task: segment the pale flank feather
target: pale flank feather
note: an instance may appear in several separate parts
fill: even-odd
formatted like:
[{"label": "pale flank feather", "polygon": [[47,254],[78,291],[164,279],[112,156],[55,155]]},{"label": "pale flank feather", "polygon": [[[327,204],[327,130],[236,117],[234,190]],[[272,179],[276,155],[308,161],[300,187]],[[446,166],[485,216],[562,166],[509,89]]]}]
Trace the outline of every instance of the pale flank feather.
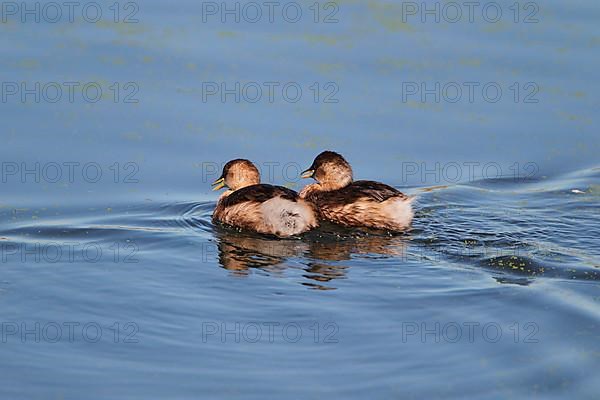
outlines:
[{"label": "pale flank feather", "polygon": [[260,207],[263,215],[264,224],[272,228],[272,231],[281,236],[286,236],[295,235],[306,231],[316,226],[317,224],[312,208],[305,202],[301,200],[293,201],[279,197],[275,197],[262,203]]},{"label": "pale flank feather", "polygon": [[414,201],[414,197],[410,197],[408,198],[392,198],[385,201],[381,204],[385,213],[388,217],[391,223],[400,229],[404,229],[410,226],[411,223],[414,216],[414,212],[412,206],[412,202]]}]

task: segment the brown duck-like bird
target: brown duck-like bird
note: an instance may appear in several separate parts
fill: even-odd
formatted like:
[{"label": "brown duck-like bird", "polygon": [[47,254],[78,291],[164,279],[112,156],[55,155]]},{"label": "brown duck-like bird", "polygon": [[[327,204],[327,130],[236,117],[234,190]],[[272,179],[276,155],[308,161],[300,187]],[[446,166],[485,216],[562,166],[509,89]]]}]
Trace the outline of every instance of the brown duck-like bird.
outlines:
[{"label": "brown duck-like bird", "polygon": [[348,227],[363,227],[393,231],[403,231],[409,227],[413,217],[412,202],[413,198],[409,197],[392,187],[379,182],[369,181],[353,181],[353,172],[351,166],[340,154],[330,151],[325,151],[317,156],[310,168],[302,173],[303,178],[314,178],[318,183],[307,185],[300,193],[300,197],[314,204],[321,219]]},{"label": "brown duck-like bird", "polygon": [[265,184],[260,184],[260,173],[253,163],[244,159],[237,159],[228,162],[224,167],[221,177],[213,183],[213,190],[218,190],[226,186],[229,190],[225,191],[220,197],[212,218],[214,222],[218,222],[235,227],[261,233],[285,237],[303,233],[317,226],[318,224],[316,215],[311,204],[299,198],[298,194],[294,191],[284,187]]}]

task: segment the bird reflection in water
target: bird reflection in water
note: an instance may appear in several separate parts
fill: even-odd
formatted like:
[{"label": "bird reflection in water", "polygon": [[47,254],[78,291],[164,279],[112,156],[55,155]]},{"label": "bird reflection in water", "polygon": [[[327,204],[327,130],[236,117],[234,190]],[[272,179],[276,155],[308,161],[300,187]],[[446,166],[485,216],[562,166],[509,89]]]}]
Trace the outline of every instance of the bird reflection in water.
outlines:
[{"label": "bird reflection in water", "polygon": [[283,276],[283,272],[288,268],[301,268],[305,272],[302,276],[308,280],[300,284],[319,290],[329,290],[336,289],[333,281],[346,278],[347,265],[341,265],[337,262],[348,261],[357,256],[372,259],[392,257],[404,257],[407,240],[406,236],[391,236],[380,234],[371,234],[320,230],[308,233],[299,239],[279,239],[243,232],[234,231],[216,226],[214,231],[217,242],[218,258],[221,267],[231,272],[233,276],[247,277],[253,269],[258,269],[272,276]]}]

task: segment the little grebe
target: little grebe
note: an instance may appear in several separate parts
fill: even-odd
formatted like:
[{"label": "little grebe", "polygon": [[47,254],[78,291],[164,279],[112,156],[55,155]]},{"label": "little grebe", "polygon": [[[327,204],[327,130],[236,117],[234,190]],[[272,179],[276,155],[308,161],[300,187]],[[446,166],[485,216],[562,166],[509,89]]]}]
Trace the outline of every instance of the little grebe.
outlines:
[{"label": "little grebe", "polygon": [[353,172],[351,166],[340,154],[330,151],[325,151],[317,156],[310,168],[302,173],[302,178],[314,178],[317,183],[307,185],[300,193],[300,197],[314,204],[320,219],[348,227],[363,227],[393,231],[403,231],[410,226],[413,216],[412,204],[413,198],[405,195],[391,186],[372,181],[353,181]]},{"label": "little grebe", "polygon": [[212,218],[214,222],[218,222],[235,227],[265,234],[270,234],[282,237],[300,234],[318,226],[316,215],[311,204],[301,199],[295,191],[284,187],[265,184],[260,184],[260,174],[257,168],[249,160],[237,159],[229,162],[224,166],[222,176],[213,183],[213,190],[218,190],[224,187],[229,188],[220,196]]}]

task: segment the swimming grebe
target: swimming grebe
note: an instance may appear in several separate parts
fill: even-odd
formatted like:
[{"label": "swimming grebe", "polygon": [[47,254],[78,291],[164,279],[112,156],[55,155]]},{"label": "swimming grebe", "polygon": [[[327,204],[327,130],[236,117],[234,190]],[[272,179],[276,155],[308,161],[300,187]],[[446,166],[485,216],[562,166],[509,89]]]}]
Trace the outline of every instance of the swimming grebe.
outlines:
[{"label": "swimming grebe", "polygon": [[213,183],[213,190],[218,190],[224,187],[229,188],[220,197],[212,218],[214,222],[218,222],[235,227],[262,233],[285,237],[305,232],[317,226],[318,220],[311,204],[301,199],[295,191],[284,187],[265,184],[260,184],[260,173],[253,163],[244,159],[236,159],[225,164],[221,177]]},{"label": "swimming grebe", "polygon": [[409,227],[413,217],[412,202],[413,198],[409,197],[392,187],[379,182],[369,181],[353,181],[353,172],[351,166],[340,154],[330,151],[325,151],[317,156],[310,168],[302,173],[302,178],[314,178],[317,183],[307,185],[300,193],[300,197],[314,204],[320,218],[347,227],[365,227],[393,231],[403,231]]}]

